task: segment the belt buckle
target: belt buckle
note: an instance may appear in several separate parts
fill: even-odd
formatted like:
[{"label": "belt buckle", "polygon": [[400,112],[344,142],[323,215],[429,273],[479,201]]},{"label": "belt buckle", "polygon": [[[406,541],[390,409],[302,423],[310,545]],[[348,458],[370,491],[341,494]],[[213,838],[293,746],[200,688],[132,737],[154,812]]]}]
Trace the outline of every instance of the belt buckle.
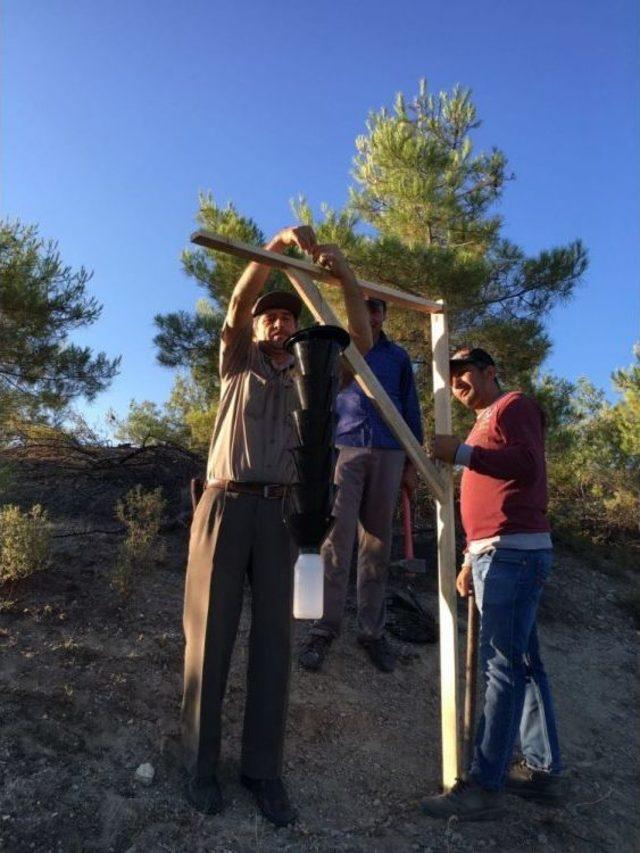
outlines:
[{"label": "belt buckle", "polygon": [[276,484],[268,484],[263,486],[262,491],[262,497],[266,499],[272,499],[280,497],[278,493],[280,487]]}]

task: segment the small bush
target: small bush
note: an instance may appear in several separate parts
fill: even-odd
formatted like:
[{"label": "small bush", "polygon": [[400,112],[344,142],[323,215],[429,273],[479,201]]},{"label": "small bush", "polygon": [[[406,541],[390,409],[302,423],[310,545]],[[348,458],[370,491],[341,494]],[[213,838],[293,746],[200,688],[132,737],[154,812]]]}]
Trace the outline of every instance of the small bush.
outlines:
[{"label": "small bush", "polygon": [[166,507],[161,488],[150,491],[143,491],[142,486],[138,485],[130,491],[116,505],[116,516],[125,525],[125,538],[119,551],[113,576],[113,586],[123,598],[129,598],[134,590],[136,581],[139,575],[152,569],[155,561],[164,557],[164,546],[158,537]]},{"label": "small bush", "polygon": [[2,496],[9,488],[12,484],[14,479],[12,466],[5,463],[0,463],[0,496]]},{"label": "small bush", "polygon": [[16,505],[8,505],[0,509],[0,584],[13,583],[29,576],[35,572],[46,568],[50,561],[51,524],[46,513],[40,505],[34,505],[29,512],[24,512]]}]

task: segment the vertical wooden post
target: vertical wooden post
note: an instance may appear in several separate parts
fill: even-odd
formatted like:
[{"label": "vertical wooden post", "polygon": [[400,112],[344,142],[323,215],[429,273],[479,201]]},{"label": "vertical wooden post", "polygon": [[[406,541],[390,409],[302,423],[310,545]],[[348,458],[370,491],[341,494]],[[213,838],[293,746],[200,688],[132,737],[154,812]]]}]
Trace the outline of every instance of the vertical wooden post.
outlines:
[{"label": "vertical wooden post", "polygon": [[[443,500],[436,499],[439,594],[442,760],[442,784],[445,791],[450,789],[459,775],[460,754],[458,720],[458,660],[457,637],[456,563],[452,466],[442,465],[440,472],[444,486]],[[431,332],[433,356],[433,380],[436,433],[450,434],[452,430],[449,382],[449,349],[447,316],[443,302],[442,313],[431,314]]]}]

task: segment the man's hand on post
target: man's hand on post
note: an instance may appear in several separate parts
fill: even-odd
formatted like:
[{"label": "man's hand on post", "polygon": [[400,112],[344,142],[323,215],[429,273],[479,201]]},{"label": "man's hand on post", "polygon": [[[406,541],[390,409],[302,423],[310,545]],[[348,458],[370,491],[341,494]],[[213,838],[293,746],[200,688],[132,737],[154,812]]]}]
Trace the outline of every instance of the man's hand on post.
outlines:
[{"label": "man's hand on post", "polygon": [[341,281],[347,280],[355,280],[355,277],[344,255],[338,246],[334,244],[325,244],[321,245],[317,245],[312,253],[315,262],[330,272]]},{"label": "man's hand on post", "polygon": [[312,226],[302,225],[288,227],[283,229],[267,244],[266,248],[271,251],[279,252],[283,249],[293,245],[297,246],[302,251],[309,254],[314,255],[317,248],[317,241]]},{"label": "man's hand on post", "polygon": [[460,596],[464,598],[473,593],[473,585],[472,568],[471,564],[464,563],[456,579],[456,587]]},{"label": "man's hand on post", "polygon": [[338,246],[334,244],[323,244],[316,246],[312,253],[314,262],[328,271],[340,282],[347,315],[348,327],[352,343],[357,350],[363,355],[372,347],[372,336],[369,313],[357,280],[354,273],[351,269],[346,258]]},{"label": "man's hand on post", "polygon": [[450,464],[454,463],[457,450],[461,443],[460,439],[453,435],[436,434],[432,444],[432,456],[435,458]]},{"label": "man's hand on post", "polygon": [[[271,270],[268,265],[253,261],[247,265],[235,286],[229,303],[222,336],[223,345],[229,345],[238,329],[242,330],[251,324],[252,320],[251,308],[264,287]],[[310,226],[303,225],[284,228],[267,243],[265,248],[270,251],[281,253],[288,247],[294,245],[300,248],[302,252],[314,253],[317,243],[314,231]]]}]

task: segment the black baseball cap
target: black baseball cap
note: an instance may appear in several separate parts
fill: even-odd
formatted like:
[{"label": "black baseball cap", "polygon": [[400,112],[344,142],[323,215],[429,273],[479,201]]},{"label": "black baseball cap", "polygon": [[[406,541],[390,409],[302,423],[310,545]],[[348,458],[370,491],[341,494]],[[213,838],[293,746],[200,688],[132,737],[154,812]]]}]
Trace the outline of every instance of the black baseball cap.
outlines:
[{"label": "black baseball cap", "polygon": [[260,297],[255,303],[251,311],[252,316],[256,317],[267,312],[267,311],[280,309],[289,311],[294,316],[296,320],[299,318],[302,308],[302,301],[296,294],[290,291],[275,290],[267,293]]},{"label": "black baseball cap", "polygon": [[450,369],[457,366],[470,364],[482,368],[490,366],[496,366],[492,356],[482,348],[477,347],[475,348],[463,348],[456,352],[449,360]]}]

